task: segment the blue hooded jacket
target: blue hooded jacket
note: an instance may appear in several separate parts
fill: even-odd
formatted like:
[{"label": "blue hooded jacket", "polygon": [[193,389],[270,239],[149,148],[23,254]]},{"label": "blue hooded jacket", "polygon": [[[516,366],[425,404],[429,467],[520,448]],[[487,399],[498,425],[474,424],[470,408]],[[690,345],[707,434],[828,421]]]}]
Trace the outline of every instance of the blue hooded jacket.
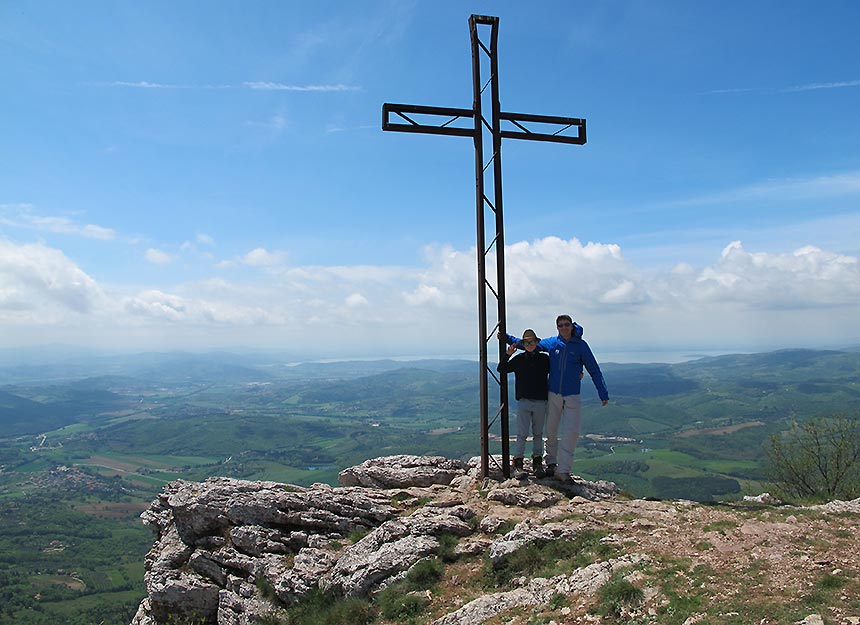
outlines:
[{"label": "blue hooded jacket", "polygon": [[[588,344],[582,339],[583,329],[579,324],[574,323],[574,331],[570,339],[565,341],[560,334],[555,337],[545,338],[538,342],[537,349],[547,352],[550,358],[549,392],[556,393],[564,396],[571,395],[577,395],[581,393],[581,382],[580,377],[584,366],[591,377],[599,396],[602,401],[607,401],[609,396],[603,376],[598,364]],[[507,335],[507,344],[518,344],[520,339],[511,335]]]}]

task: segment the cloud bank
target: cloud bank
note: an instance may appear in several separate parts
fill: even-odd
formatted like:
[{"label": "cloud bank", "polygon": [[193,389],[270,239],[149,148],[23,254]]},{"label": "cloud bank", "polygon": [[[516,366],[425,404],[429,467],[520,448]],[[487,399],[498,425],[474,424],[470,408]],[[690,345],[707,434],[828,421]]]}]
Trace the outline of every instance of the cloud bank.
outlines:
[{"label": "cloud bank", "polygon": [[[458,250],[448,246],[426,247],[420,267],[348,266],[292,266],[286,253],[257,248],[226,263],[212,263],[212,277],[198,281],[141,288],[100,283],[61,251],[42,244],[22,244],[0,238],[0,332],[22,344],[56,341],[77,344],[85,336],[114,346],[180,348],[240,346],[275,347],[306,351],[313,357],[464,354],[474,351],[477,322],[475,249]],[[810,245],[782,254],[750,251],[739,241],[729,242],[718,257],[701,267],[685,264],[659,269],[634,267],[618,245],[548,237],[513,243],[506,247],[508,328],[515,333],[532,326],[543,336],[554,330],[553,320],[558,313],[569,313],[586,327],[586,336],[598,352],[604,349],[718,349],[751,351],[796,346],[860,344],[856,320],[860,307],[860,258],[837,254]],[[150,262],[165,260],[157,250],[150,250]]]}]

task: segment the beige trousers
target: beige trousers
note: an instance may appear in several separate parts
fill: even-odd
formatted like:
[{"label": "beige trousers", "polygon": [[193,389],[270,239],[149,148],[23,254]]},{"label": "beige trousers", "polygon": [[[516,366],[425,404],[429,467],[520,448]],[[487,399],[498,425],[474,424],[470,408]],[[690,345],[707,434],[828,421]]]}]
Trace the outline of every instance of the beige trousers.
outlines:
[{"label": "beige trousers", "polygon": [[557,464],[556,473],[570,473],[573,458],[573,454],[579,438],[581,423],[581,400],[580,395],[572,395],[564,396],[550,391],[548,398],[548,408],[546,424],[546,464]]}]

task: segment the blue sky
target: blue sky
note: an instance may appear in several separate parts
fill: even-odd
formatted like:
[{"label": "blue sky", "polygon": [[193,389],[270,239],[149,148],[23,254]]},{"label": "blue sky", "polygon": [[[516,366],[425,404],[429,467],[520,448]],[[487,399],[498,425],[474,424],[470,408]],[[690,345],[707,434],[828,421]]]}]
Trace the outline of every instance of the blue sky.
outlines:
[{"label": "blue sky", "polygon": [[438,1],[292,2],[1,2],[0,6],[0,335],[5,346],[57,343],[131,349],[288,348],[321,358],[469,354],[477,342],[473,147],[469,139],[382,132],[381,105],[392,102],[469,108],[472,99],[468,16],[476,12],[500,17],[500,86],[503,111],[586,117],[589,141],[584,147],[508,140],[503,147],[509,328],[552,332],[555,314],[566,312],[582,323],[598,358],[627,360],[633,352],[752,351],[798,346],[860,345],[860,66],[860,4],[756,1],[750,3]]}]

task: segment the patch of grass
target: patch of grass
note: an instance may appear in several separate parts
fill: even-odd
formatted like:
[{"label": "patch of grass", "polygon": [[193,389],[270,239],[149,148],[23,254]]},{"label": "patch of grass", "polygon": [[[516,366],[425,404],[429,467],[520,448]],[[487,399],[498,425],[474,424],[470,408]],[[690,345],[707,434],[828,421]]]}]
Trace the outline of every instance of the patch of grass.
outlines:
[{"label": "patch of grass", "polygon": [[437,552],[438,557],[444,562],[448,563],[456,561],[458,557],[455,551],[460,538],[452,534],[443,534],[439,536],[438,535],[439,545]]},{"label": "patch of grass", "polygon": [[519,576],[538,577],[550,577],[571,572],[578,568],[612,556],[617,550],[613,546],[600,542],[607,533],[603,531],[589,530],[571,539],[556,540],[543,543],[530,543],[515,551],[495,566],[488,558],[485,562],[484,569],[485,587],[500,587],[509,585],[512,579]]},{"label": "patch of grass", "polygon": [[409,590],[424,590],[428,589],[438,582],[441,578],[443,573],[443,566],[440,560],[436,558],[430,558],[419,561],[409,569],[406,577],[406,581],[409,586]]},{"label": "patch of grass", "polygon": [[611,616],[617,618],[621,617],[625,609],[629,609],[637,607],[642,603],[644,596],[642,589],[634,585],[624,577],[620,576],[611,580],[602,586],[598,592],[598,596],[600,607],[600,613],[606,616]]},{"label": "patch of grass", "polygon": [[317,589],[298,604],[288,609],[284,617],[274,617],[273,621],[266,625],[369,625],[375,617],[375,609],[367,598],[355,598],[337,599]]},{"label": "patch of grass", "polygon": [[370,533],[372,529],[362,526],[358,527],[351,532],[347,538],[351,544],[355,544]]},{"label": "patch of grass", "polygon": [[262,598],[274,603],[280,603],[280,600],[274,587],[269,580],[262,576],[259,576],[256,580],[256,586]]},{"label": "patch of grass", "polygon": [[710,603],[710,599],[705,588],[708,581],[716,572],[708,566],[700,565],[691,569],[689,560],[671,559],[653,563],[645,572],[650,577],[654,579],[654,585],[658,586],[668,602],[658,608],[658,622],[662,625],[682,625],[693,613],[702,612]]},{"label": "patch of grass", "polygon": [[825,574],[817,580],[816,587],[824,591],[835,591],[841,589],[845,584],[845,578],[839,575]]},{"label": "patch of grass", "polygon": [[548,607],[552,610],[557,610],[563,607],[569,606],[570,603],[568,598],[565,594],[557,593],[552,596],[548,602]]},{"label": "patch of grass", "polygon": [[412,623],[423,614],[430,601],[427,591],[432,588],[441,580],[444,570],[441,560],[437,558],[429,558],[417,562],[408,572],[404,580],[388,587],[376,594],[374,601],[383,616],[387,619],[404,624]]},{"label": "patch of grass", "polygon": [[390,591],[386,589],[377,595],[376,602],[383,616],[398,623],[411,623],[424,612],[426,607],[429,603],[429,598],[416,592],[403,593],[392,587]]},{"label": "patch of grass", "polygon": [[718,532],[724,536],[727,530],[738,528],[738,523],[735,521],[727,520],[723,520],[707,524],[702,529],[703,532]]},{"label": "patch of grass", "polygon": [[169,615],[164,625],[205,625],[206,623],[205,619],[191,616],[181,616]]}]

